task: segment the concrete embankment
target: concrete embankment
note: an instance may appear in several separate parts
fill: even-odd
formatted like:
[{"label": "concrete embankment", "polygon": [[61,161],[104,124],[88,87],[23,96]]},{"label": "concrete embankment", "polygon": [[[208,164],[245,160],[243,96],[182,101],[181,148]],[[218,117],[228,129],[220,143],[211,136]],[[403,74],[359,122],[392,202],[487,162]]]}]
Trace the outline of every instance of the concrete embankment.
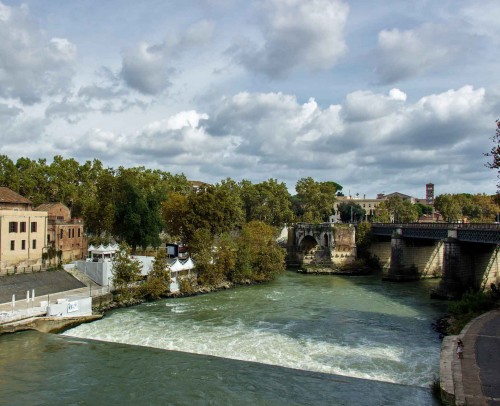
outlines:
[{"label": "concrete embankment", "polygon": [[0,325],[0,334],[12,333],[29,330],[36,330],[45,333],[59,333],[83,323],[91,322],[99,319],[103,317],[102,315],[89,315],[87,316],[65,317],[34,317]]}]

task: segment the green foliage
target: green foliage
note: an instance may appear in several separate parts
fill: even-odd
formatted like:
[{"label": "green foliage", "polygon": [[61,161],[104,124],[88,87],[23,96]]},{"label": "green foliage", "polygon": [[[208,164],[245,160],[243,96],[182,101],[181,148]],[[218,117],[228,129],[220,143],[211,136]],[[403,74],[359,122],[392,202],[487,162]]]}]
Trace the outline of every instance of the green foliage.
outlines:
[{"label": "green foliage", "polygon": [[365,218],[366,212],[360,205],[353,201],[349,201],[347,202],[343,202],[339,204],[338,209],[340,213],[340,217],[341,221],[345,223],[356,222],[360,222]]},{"label": "green foliage", "polygon": [[466,220],[473,222],[491,222],[495,221],[496,216],[500,211],[500,207],[494,196],[490,196],[483,194],[472,195],[470,194],[444,194],[436,197],[435,202],[435,208],[439,211],[446,221],[451,222]]},{"label": "green foliage", "polygon": [[434,211],[433,207],[425,204],[419,203],[415,203],[415,208],[416,208],[418,212],[418,216],[420,217],[423,215],[432,215]]},{"label": "green foliage", "polygon": [[486,312],[499,307],[500,303],[499,301],[498,288],[494,289],[496,290],[486,292],[470,291],[465,293],[460,300],[450,302],[448,306],[448,310],[453,317],[452,323],[450,325],[448,331],[449,334],[458,334],[468,322]]},{"label": "green foliage", "polygon": [[372,227],[370,222],[359,222],[356,228],[356,245],[358,249],[366,249],[370,244],[372,240]]},{"label": "green foliage", "polygon": [[146,247],[150,245],[154,247],[158,247],[160,243],[159,235],[163,227],[163,222],[161,216],[161,203],[165,196],[162,196],[160,191],[152,189],[151,185],[143,183],[143,175],[140,171],[120,168],[117,180],[117,198],[115,202],[115,211],[114,234],[123,239],[135,250],[137,246]]},{"label": "green foliage", "polygon": [[494,145],[489,152],[484,155],[491,157],[491,162],[487,163],[486,166],[491,169],[497,169],[497,180],[499,180],[499,183],[497,183],[497,193],[500,193],[500,120],[496,119],[496,128],[495,135],[491,137]]},{"label": "green foliage", "polygon": [[318,223],[328,220],[334,209],[334,205],[337,191],[341,190],[342,186],[334,182],[317,182],[310,177],[301,179],[296,183],[297,200],[300,204],[301,210],[303,213],[301,216],[301,222]]},{"label": "green foliage", "polygon": [[151,300],[155,300],[166,295],[170,289],[171,278],[167,255],[165,249],[159,249],[152,263],[152,267],[145,282],[141,287],[141,293],[144,298]]},{"label": "green foliage", "polygon": [[240,189],[240,194],[246,219],[246,222],[257,220],[276,227],[283,227],[284,225],[293,221],[294,217],[290,195],[284,183],[279,183],[274,179],[270,179],[255,185],[248,180],[244,180],[239,183]]},{"label": "green foliage", "polygon": [[216,285],[222,281],[224,277],[224,273],[222,272],[215,266],[213,258],[214,243],[214,239],[210,231],[206,229],[199,229],[195,231],[189,244],[191,256],[196,265],[196,270],[198,278],[198,282],[203,285]]},{"label": "green foliage", "polygon": [[241,226],[244,220],[241,200],[238,185],[230,179],[228,179],[214,186],[209,186],[203,190],[196,192],[191,192],[188,196],[188,210],[185,217],[185,230],[182,231],[187,241],[192,240],[195,230],[201,228],[207,230],[214,236],[229,232]]},{"label": "green foliage", "polygon": [[178,278],[179,286],[179,290],[181,294],[186,295],[191,295],[195,293],[196,279],[193,275],[188,276],[184,275],[185,276],[181,276]]},{"label": "green foliage", "polygon": [[232,276],[234,282],[255,281],[264,281],[273,279],[278,274],[285,269],[285,252],[276,244],[276,230],[263,222],[255,221],[246,224],[242,229],[237,243],[238,247],[238,253],[235,271]]},{"label": "green foliage", "polygon": [[389,199],[385,200],[378,206],[377,213],[374,220],[377,222],[386,222],[405,223],[414,222],[418,219],[419,213],[415,205],[410,202],[411,201],[401,199],[399,196],[391,196]]},{"label": "green foliage", "polygon": [[127,290],[129,284],[138,281],[141,277],[141,264],[138,260],[131,258],[131,249],[125,242],[121,243],[113,261],[113,285],[119,290]]}]

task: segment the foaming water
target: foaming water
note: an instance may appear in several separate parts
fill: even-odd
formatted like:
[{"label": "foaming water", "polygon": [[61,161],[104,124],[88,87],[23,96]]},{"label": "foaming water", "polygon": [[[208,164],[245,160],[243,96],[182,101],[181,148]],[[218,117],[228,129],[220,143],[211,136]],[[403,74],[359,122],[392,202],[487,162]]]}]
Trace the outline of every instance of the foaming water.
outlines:
[{"label": "foaming water", "polygon": [[237,289],[189,298],[165,300],[113,312],[100,321],[79,326],[64,333],[69,336],[193,353],[280,366],[296,369],[416,386],[428,386],[438,372],[440,342],[430,323],[440,314],[441,308],[429,299],[426,283],[402,285],[386,284],[375,278],[312,277],[288,273],[271,284]]}]

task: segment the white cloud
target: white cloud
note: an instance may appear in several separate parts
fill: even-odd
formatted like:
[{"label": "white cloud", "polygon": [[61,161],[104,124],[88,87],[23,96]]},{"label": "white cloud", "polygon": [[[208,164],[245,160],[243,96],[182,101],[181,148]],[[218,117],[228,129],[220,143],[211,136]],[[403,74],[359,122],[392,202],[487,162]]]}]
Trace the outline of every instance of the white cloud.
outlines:
[{"label": "white cloud", "polygon": [[400,90],[395,88],[390,90],[388,96],[374,93],[371,91],[358,91],[348,94],[344,106],[344,113],[347,121],[361,121],[372,120],[386,116],[400,109],[402,102],[406,101],[406,94]]},{"label": "white cloud", "polygon": [[161,93],[166,89],[171,86],[171,78],[178,69],[178,62],[181,56],[196,47],[200,47],[211,40],[215,26],[213,22],[203,20],[193,25],[182,35],[178,37],[171,36],[161,43],[157,44],[149,44],[146,42],[142,42],[136,46],[125,51],[123,56],[121,72],[121,76],[128,86],[144,94],[153,95]]},{"label": "white cloud", "polygon": [[67,90],[71,82],[74,72],[74,63],[76,55],[76,46],[64,38],[47,38],[45,33],[41,30],[30,16],[28,7],[22,6],[18,8],[10,7],[0,3],[0,97],[19,99],[26,104],[33,104],[39,102],[44,96],[59,94]]},{"label": "white cloud", "polygon": [[233,45],[231,52],[235,54],[235,58],[249,70],[265,74],[271,77],[279,77],[298,67],[308,70],[321,70],[330,69],[345,53],[347,49],[344,38],[344,28],[346,24],[349,8],[346,4],[339,0],[311,0],[307,1],[297,0],[266,0],[261,3],[260,14],[262,34],[264,38],[264,42],[260,47],[250,42]]},{"label": "white cloud", "polygon": [[449,27],[436,24],[425,24],[414,29],[408,30],[393,29],[389,30],[382,30],[378,35],[378,45],[376,51],[377,64],[376,71],[382,83],[393,83],[411,77],[420,75],[430,70],[450,64],[459,58],[465,46],[463,36]]}]

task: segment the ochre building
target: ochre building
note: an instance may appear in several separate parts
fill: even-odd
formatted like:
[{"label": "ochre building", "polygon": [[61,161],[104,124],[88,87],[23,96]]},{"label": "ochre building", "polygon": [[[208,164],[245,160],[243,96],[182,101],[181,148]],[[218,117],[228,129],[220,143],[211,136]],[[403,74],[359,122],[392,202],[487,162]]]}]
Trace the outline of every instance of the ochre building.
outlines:
[{"label": "ochre building", "polygon": [[42,269],[42,255],[46,248],[46,242],[48,214],[46,211],[36,211],[32,210],[32,202],[6,187],[0,187],[0,275],[4,275],[8,273],[25,272],[29,272]]}]

